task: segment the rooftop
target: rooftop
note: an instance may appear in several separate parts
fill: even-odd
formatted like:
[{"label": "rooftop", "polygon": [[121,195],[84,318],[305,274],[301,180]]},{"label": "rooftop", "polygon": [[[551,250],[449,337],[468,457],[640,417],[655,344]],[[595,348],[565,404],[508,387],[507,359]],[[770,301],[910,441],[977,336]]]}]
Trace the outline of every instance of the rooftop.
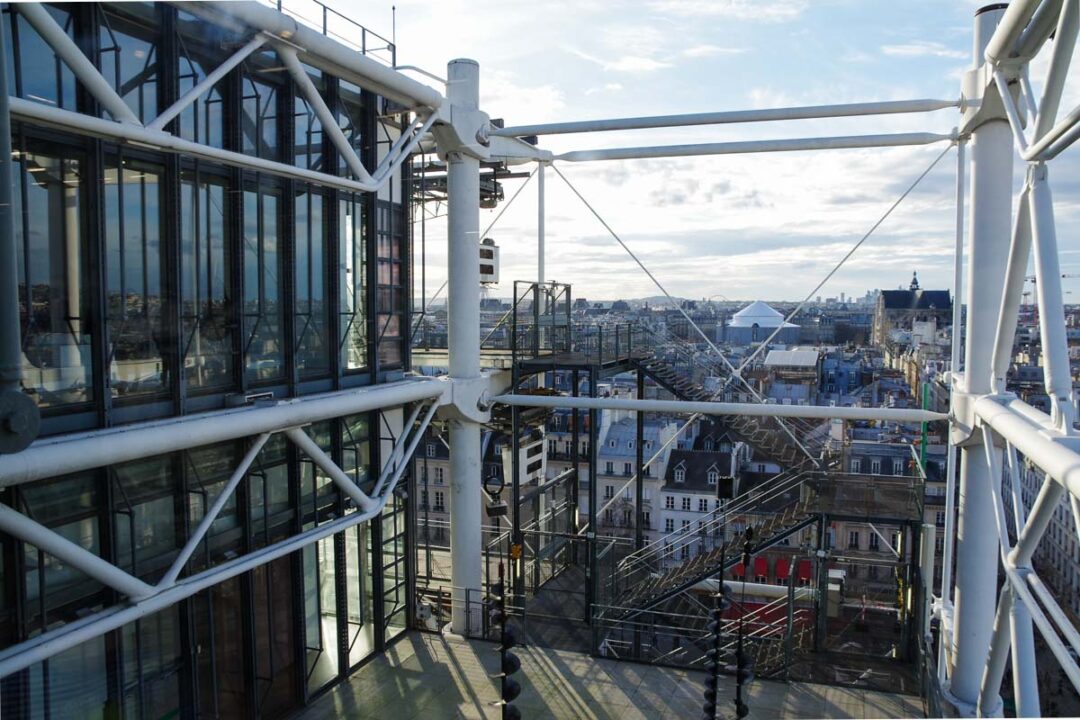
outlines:
[{"label": "rooftop", "polygon": [[[435,720],[458,718],[499,718],[497,681],[490,677],[497,672],[498,655],[494,644],[460,639],[456,636],[412,632],[315,702],[299,717],[305,720],[335,716]],[[523,662],[516,676],[523,689],[515,704],[526,718],[600,720],[679,719],[700,717],[705,673],[597,658],[571,651],[526,647],[515,651]],[[922,702],[919,697],[807,683],[783,683],[758,680],[749,685],[750,719],[783,717],[830,718],[896,718],[925,717]],[[718,692],[724,717],[733,716],[734,678],[722,675]]]}]

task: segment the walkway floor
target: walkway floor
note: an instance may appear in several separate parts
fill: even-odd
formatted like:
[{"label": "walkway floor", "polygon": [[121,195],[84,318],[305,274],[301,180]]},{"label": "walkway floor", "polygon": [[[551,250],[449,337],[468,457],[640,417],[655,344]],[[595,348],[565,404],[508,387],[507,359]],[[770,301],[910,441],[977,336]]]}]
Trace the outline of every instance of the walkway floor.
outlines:
[{"label": "walkway floor", "polygon": [[[435,720],[500,718],[499,708],[492,704],[497,698],[497,681],[489,678],[496,668],[498,655],[493,644],[463,640],[456,637],[413,632],[316,702],[299,717],[307,720],[330,717]],[[590,720],[693,719],[701,716],[704,673],[592,658],[578,653],[532,647],[518,650],[523,669],[516,675],[524,688],[516,703],[525,719]],[[750,686],[748,703],[752,719],[779,718],[899,718],[924,717],[920,698],[812,684],[756,681]],[[734,696],[734,679],[721,677],[721,717],[734,717],[731,700]]]}]

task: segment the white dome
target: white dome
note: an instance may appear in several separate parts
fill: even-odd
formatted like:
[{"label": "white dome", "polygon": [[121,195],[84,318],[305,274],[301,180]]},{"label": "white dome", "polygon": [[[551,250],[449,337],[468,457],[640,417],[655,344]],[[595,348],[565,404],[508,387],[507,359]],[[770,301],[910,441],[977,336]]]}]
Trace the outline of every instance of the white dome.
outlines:
[{"label": "white dome", "polygon": [[761,301],[755,301],[746,307],[734,314],[730,323],[730,327],[752,327],[756,325],[763,328],[790,327],[798,327],[794,324],[784,322],[784,317],[778,312],[767,304]]}]

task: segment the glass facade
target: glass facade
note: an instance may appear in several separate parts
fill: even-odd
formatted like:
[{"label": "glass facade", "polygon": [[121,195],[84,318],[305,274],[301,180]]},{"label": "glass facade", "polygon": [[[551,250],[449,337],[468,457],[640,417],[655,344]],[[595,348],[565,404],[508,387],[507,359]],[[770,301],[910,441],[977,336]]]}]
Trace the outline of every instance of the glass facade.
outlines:
[{"label": "glass facade", "polygon": [[[14,196],[25,390],[41,407],[43,436],[225,408],[254,393],[290,397],[398,379],[407,368],[408,210],[405,204],[138,147],[16,122],[13,126]],[[0,714],[5,718],[214,718],[287,716],[386,646],[409,623],[407,501],[396,498],[380,519],[348,528],[0,680]],[[0,500],[146,582],[157,583],[169,569],[251,445],[245,440],[225,442],[0,490]],[[136,115],[148,123],[248,39],[166,5],[135,2],[47,6],[50,13],[98,67]],[[272,50],[254,53],[172,121],[167,130],[189,140],[320,171],[343,172],[344,164]],[[278,434],[265,444],[181,572],[181,578],[215,567],[356,511],[318,466]],[[117,593],[35,547],[0,534],[0,649],[115,606]],[[11,92],[35,102],[108,118],[13,6],[2,5]],[[370,490],[381,450],[372,430],[387,422],[376,412],[314,424],[304,429],[361,487]],[[372,166],[382,100],[310,67],[306,69],[358,152]]]}]

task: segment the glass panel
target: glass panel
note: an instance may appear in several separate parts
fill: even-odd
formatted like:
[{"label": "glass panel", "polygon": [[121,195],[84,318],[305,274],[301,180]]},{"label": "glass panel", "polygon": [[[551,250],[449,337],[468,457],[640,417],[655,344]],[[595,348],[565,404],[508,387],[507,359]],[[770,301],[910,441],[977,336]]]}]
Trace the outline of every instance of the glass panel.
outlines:
[{"label": "glass panel", "polygon": [[[361,88],[344,80],[339,80],[338,85],[339,105],[338,116],[339,126],[354,149],[359,154],[363,148],[363,110]],[[342,155],[338,152],[338,173],[348,173],[348,167]]]},{"label": "glass panel", "polygon": [[293,593],[281,589],[292,587],[291,556],[285,556],[251,571],[254,613],[254,649],[256,680],[257,713],[259,717],[283,717],[298,704],[294,645],[295,639]]},{"label": "glass panel", "polygon": [[338,673],[339,659],[337,644],[337,628],[336,583],[334,537],[330,536],[306,547],[302,551],[304,570],[305,634],[308,687],[309,692],[314,692],[333,680]]},{"label": "glass panel", "polygon": [[101,72],[134,113],[146,124],[158,115],[158,55],[154,44],[155,30],[160,24],[156,6],[151,3],[125,3],[122,16],[105,8],[103,13],[104,21],[99,30]]},{"label": "glass panel", "polygon": [[85,251],[81,227],[82,198],[81,163],[75,159],[59,159],[42,154],[16,151],[18,185],[13,193],[15,234],[18,255],[20,318],[23,342],[23,387],[44,408],[92,400],[91,341],[88,324],[87,294],[83,284]]},{"label": "glass panel", "polygon": [[[244,606],[240,578],[231,578],[194,597],[193,602],[194,639],[197,650],[197,696],[200,717],[217,718],[245,717],[249,714],[246,693],[244,639]],[[291,625],[287,620],[279,630],[288,634]]]},{"label": "glass panel", "polygon": [[188,387],[193,389],[227,387],[233,385],[233,308],[230,287],[231,248],[226,239],[226,185],[224,180],[205,175],[183,172],[180,196],[182,350],[184,361],[184,376]]},{"label": "glass panel", "polygon": [[382,527],[383,539],[381,557],[383,572],[383,615],[387,641],[406,630],[408,620],[406,616],[406,530],[405,505],[402,499],[394,495],[384,510],[382,517]]},{"label": "glass panel", "polygon": [[116,562],[120,567],[151,582],[156,582],[170,566],[177,550],[176,525],[175,484],[170,457],[156,457],[113,466],[110,471],[113,487]]},{"label": "glass panel", "polygon": [[[29,100],[70,110],[76,110],[76,82],[73,74],[37,33],[24,17],[18,16],[13,31],[10,25],[10,9],[5,8],[4,13],[9,65],[9,92]],[[69,36],[74,37],[74,24],[70,13],[50,5],[44,5],[46,9]]]},{"label": "glass panel", "polygon": [[342,194],[339,204],[339,243],[340,263],[339,267],[340,309],[339,319],[341,344],[341,366],[347,371],[367,367],[367,318],[365,296],[366,244],[364,196],[352,194]]},{"label": "glass panel", "polygon": [[[330,514],[336,509],[339,493],[332,480],[307,456],[303,454],[300,466],[301,496],[302,516],[304,524],[315,523],[328,519]],[[328,456],[332,451],[332,425],[329,421],[312,424],[304,429]]]},{"label": "glass panel", "polygon": [[[222,57],[204,57],[200,46],[209,36],[230,35],[219,25],[211,25],[185,12],[177,12],[178,42],[178,89],[180,97],[200,83],[221,61]],[[223,132],[225,127],[223,94],[227,81],[223,80],[215,84],[178,115],[176,121],[179,137],[215,147],[223,147]],[[220,46],[232,50],[231,38],[223,39]]]},{"label": "glass panel", "polygon": [[301,377],[316,377],[329,373],[329,349],[327,341],[329,319],[326,289],[325,227],[323,221],[323,198],[320,192],[311,192],[309,187],[301,186],[295,200],[296,312],[295,322],[296,342],[296,361]]},{"label": "glass panel", "polygon": [[[322,170],[323,133],[320,121],[305,99],[299,95],[299,91],[294,100],[294,142],[295,166],[315,170]],[[321,93],[323,84],[320,71],[304,66],[314,85]]]},{"label": "glass panel", "polygon": [[168,386],[168,374],[161,348],[164,330],[162,312],[165,299],[162,295],[163,271],[161,260],[162,219],[161,214],[161,172],[159,168],[129,160],[118,161],[114,156],[105,171],[105,203],[109,362],[113,395],[122,399],[163,392]]},{"label": "glass panel", "polygon": [[348,612],[347,629],[349,649],[348,661],[351,667],[374,652],[375,638],[373,583],[371,563],[371,523],[362,523],[345,530],[346,562],[346,588]]},{"label": "glass panel", "polygon": [[123,702],[126,718],[168,718],[181,716],[180,674],[181,665],[178,605],[124,626],[121,631],[123,667]]},{"label": "glass panel", "polygon": [[270,439],[259,453],[249,475],[250,516],[253,548],[261,547],[290,533],[294,516],[290,508],[289,480],[286,438],[278,433]]},{"label": "glass panel", "polygon": [[109,711],[105,637],[98,637],[71,648],[29,668],[27,672],[25,707],[25,716],[33,719],[65,720],[69,718],[83,718],[95,720],[114,716],[115,710]]},{"label": "glass panel", "polygon": [[245,369],[247,379],[252,382],[280,379],[284,372],[283,348],[281,343],[282,309],[278,280],[281,274],[281,259],[278,250],[278,194],[272,190],[249,191],[244,192],[244,299]]},{"label": "glass panel", "polygon": [[[190,529],[196,527],[220,492],[240,460],[241,447],[238,443],[230,442],[184,452],[184,466]],[[193,555],[190,564],[193,569],[202,569],[236,556],[243,548],[243,533],[235,492],[227,501],[210,527],[207,537]]]},{"label": "glass panel", "polygon": [[402,265],[402,251],[404,239],[404,225],[401,205],[378,200],[377,207],[377,243],[378,247],[377,270],[378,289],[377,294],[377,322],[379,362],[381,366],[392,367],[400,365],[403,361],[402,320],[404,309],[404,295]]},{"label": "glass panel", "polygon": [[[276,88],[271,85],[253,80],[249,74],[245,74],[242,87],[241,123],[242,151],[247,154],[267,159],[279,160],[279,150],[277,122],[278,94]],[[243,64],[246,70],[260,74],[266,74],[256,68],[274,66],[281,69],[281,64],[276,61],[276,55],[271,52],[262,52],[249,57]]]}]

